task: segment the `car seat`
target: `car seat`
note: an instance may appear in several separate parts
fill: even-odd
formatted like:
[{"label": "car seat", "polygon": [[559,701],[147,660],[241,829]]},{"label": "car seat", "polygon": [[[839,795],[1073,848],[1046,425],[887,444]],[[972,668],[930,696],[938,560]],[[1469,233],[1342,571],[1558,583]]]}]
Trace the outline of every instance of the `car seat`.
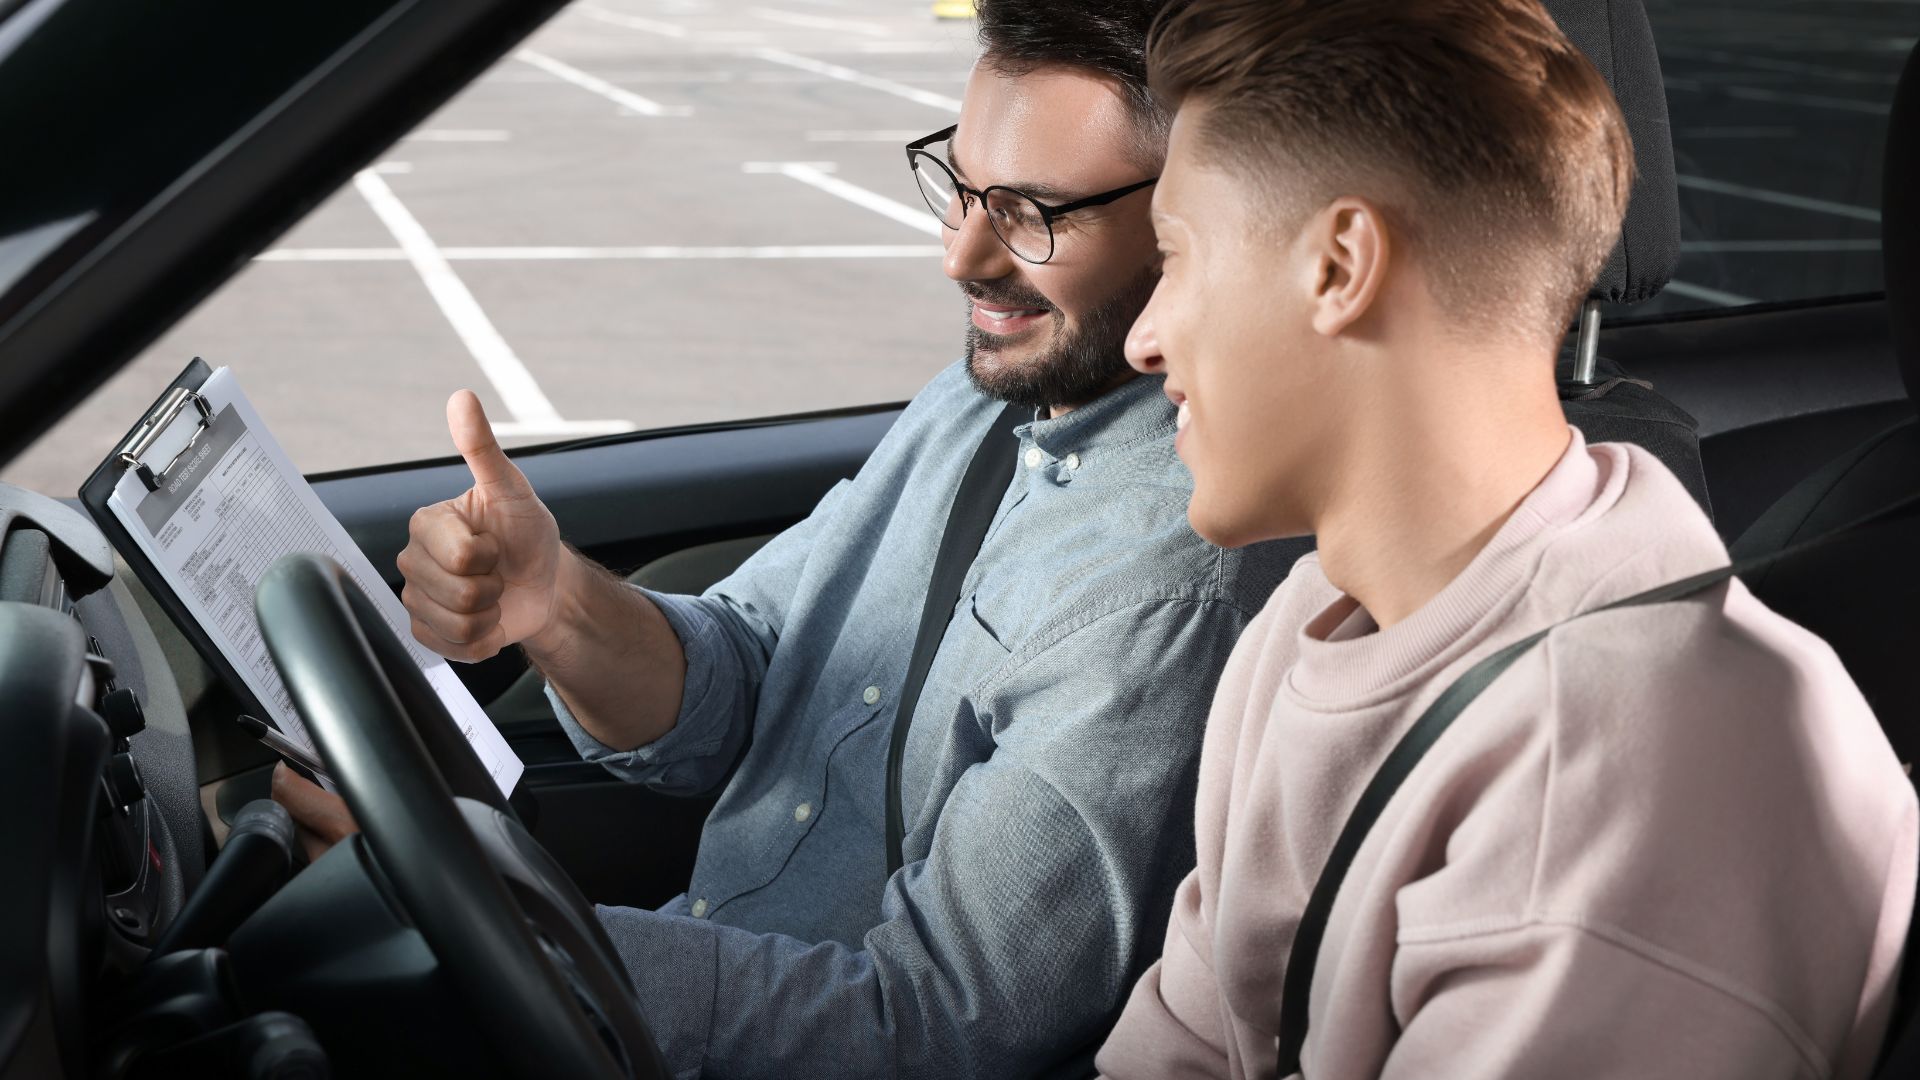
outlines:
[{"label": "car seat", "polygon": [[[1891,339],[1907,391],[1907,416],[1827,463],[1775,501],[1733,545],[1735,558],[1760,557],[1845,526],[1920,491],[1920,417],[1913,408],[1920,385],[1920,47],[1910,54],[1894,94],[1885,153],[1882,219],[1882,253]],[[1869,701],[1901,761],[1911,763],[1920,750],[1920,567],[1912,557],[1920,548],[1920,519],[1906,517],[1839,540],[1745,578],[1747,586],[1770,608],[1821,636],[1831,645]],[[1903,1002],[1891,1031],[1880,1077],[1920,1077],[1920,936],[1910,933],[1903,979]]]},{"label": "car seat", "polygon": [[1558,373],[1561,400],[1570,423],[1581,429],[1588,442],[1621,441],[1636,443],[1655,455],[1677,476],[1704,509],[1711,513],[1695,418],[1643,381],[1634,379],[1597,353],[1602,304],[1631,305],[1655,297],[1674,274],[1680,252],[1680,221],[1674,159],[1664,87],[1652,31],[1642,0],[1546,0],[1544,5],[1571,42],[1587,56],[1613,90],[1628,127],[1636,158],[1637,176],[1618,245],[1590,291],[1574,342],[1562,357]]}]

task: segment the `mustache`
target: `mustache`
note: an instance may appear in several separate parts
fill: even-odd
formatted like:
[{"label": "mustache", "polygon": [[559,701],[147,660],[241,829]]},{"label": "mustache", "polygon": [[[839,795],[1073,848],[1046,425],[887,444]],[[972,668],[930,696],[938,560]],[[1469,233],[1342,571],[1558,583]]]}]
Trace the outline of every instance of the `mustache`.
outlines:
[{"label": "mustache", "polygon": [[1037,292],[1026,291],[1007,285],[983,286],[968,282],[959,286],[964,295],[974,302],[1012,308],[1030,308],[1051,311],[1055,308],[1046,298]]}]

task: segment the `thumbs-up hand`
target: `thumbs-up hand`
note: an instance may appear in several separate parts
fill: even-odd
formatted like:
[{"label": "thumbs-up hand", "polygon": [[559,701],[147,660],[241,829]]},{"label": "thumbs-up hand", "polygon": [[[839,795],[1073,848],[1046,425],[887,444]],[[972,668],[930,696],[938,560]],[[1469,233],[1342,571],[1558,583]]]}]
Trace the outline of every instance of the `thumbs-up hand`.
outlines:
[{"label": "thumbs-up hand", "polygon": [[447,403],[447,418],[452,440],[466,462],[475,482],[463,495],[416,511],[409,524],[410,541],[396,561],[406,583],[401,598],[412,618],[412,632],[423,645],[449,659],[476,662],[546,630],[555,622],[563,549],[555,519],[534,492],[528,480],[500,448],[476,395],[461,389]]}]

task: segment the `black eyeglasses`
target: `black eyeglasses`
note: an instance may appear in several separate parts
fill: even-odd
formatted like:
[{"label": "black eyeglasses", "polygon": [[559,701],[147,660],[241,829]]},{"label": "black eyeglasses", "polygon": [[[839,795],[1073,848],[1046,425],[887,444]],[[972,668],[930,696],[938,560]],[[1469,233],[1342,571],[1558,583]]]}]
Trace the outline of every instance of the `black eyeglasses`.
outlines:
[{"label": "black eyeglasses", "polygon": [[987,208],[990,227],[1006,247],[1022,260],[1035,264],[1046,264],[1054,253],[1053,222],[1064,215],[1087,208],[1108,204],[1157,182],[1158,176],[1061,205],[1047,205],[1016,189],[998,185],[978,190],[961,183],[944,161],[924,148],[953,136],[957,124],[907,144],[906,155],[922,197],[936,218],[948,229],[958,231],[965,217],[968,204],[976,201]]}]

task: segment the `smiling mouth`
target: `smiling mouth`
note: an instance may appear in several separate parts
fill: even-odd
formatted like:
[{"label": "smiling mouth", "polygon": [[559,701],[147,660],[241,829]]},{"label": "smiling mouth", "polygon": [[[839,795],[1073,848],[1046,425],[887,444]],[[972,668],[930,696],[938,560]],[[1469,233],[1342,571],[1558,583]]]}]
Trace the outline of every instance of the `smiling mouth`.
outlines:
[{"label": "smiling mouth", "polygon": [[1006,308],[992,307],[976,302],[974,306],[976,311],[990,321],[998,323],[1009,322],[1018,319],[1046,314],[1046,310],[1041,308]]},{"label": "smiling mouth", "polygon": [[971,302],[970,321],[977,331],[994,338],[1007,339],[1024,338],[1036,332],[1049,321],[1053,313],[1051,308],[1040,306],[1018,306],[1001,303],[993,303],[968,295]]},{"label": "smiling mouth", "polygon": [[1010,297],[1006,300],[991,299],[964,286],[961,290],[971,304],[971,322],[981,331],[993,334],[1010,336],[1032,330],[1045,318],[1053,315],[1053,310],[1038,293],[1025,296]]}]

